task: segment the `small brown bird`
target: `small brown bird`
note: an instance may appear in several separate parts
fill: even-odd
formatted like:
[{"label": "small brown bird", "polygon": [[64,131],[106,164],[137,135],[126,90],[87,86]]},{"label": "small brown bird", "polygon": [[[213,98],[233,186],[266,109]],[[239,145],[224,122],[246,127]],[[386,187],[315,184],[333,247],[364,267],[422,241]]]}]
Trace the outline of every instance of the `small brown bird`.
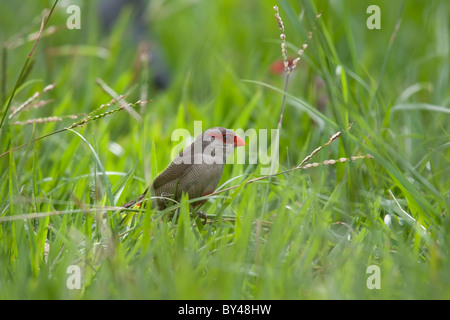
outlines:
[{"label": "small brown bird", "polygon": [[[182,151],[178,155],[168,167],[154,180],[153,184],[148,187],[141,196],[123,205],[123,207],[129,208],[145,199],[149,187],[153,196],[159,197],[157,201],[158,208],[162,210],[172,203],[171,199],[176,201],[180,201],[182,193],[187,193],[190,199],[201,197],[214,192],[221,178],[227,156],[233,153],[234,149],[237,147],[246,145],[243,139],[237,136],[232,130],[220,127],[215,127],[207,130],[197,137],[193,143]],[[206,200],[196,202],[191,206],[195,207],[201,204]]]}]

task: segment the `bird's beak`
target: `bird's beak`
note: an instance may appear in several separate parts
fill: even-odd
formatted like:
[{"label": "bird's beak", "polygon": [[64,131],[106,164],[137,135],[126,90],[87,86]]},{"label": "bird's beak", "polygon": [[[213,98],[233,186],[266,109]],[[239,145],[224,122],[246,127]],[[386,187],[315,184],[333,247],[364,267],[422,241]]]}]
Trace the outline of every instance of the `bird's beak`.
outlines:
[{"label": "bird's beak", "polygon": [[246,146],[246,144],[244,140],[240,137],[237,135],[235,135],[234,142],[234,146],[237,147],[242,146]]}]

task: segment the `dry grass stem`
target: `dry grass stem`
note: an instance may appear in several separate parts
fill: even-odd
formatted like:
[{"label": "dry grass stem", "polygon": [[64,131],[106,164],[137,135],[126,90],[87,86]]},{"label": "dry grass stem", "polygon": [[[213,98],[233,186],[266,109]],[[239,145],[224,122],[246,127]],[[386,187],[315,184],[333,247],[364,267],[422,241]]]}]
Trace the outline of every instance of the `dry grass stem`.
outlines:
[{"label": "dry grass stem", "polygon": [[122,98],[110,87],[100,78],[96,78],[96,82],[102,89],[106,93],[121,104],[128,113],[132,116],[138,121],[142,121],[142,117],[132,108],[131,108],[129,103],[128,103]]},{"label": "dry grass stem", "polygon": [[[36,108],[46,104],[42,104],[36,105],[38,104],[32,104],[33,102],[39,98],[42,94],[50,91],[54,89],[56,85],[57,84],[50,84],[45,87],[42,91],[43,92],[36,92],[33,96],[28,99],[22,104],[19,107],[15,108],[12,107],[11,110],[12,111],[9,117],[9,119],[13,118],[15,116],[20,112],[29,109],[32,105]],[[54,100],[47,100],[47,103],[48,103]]]}]

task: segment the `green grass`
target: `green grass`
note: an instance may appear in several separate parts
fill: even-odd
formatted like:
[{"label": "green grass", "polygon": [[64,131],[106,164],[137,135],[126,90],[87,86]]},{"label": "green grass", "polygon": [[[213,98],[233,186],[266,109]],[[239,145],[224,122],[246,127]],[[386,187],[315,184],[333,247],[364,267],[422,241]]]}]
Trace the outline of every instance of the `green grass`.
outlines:
[{"label": "green grass", "polygon": [[[327,1],[192,1],[173,0],[153,9],[151,32],[166,53],[173,80],[168,90],[160,91],[148,86],[147,76],[153,69],[136,66],[136,46],[125,31],[131,16],[125,12],[109,37],[101,33],[96,14],[96,1],[81,1],[81,30],[66,29],[67,12],[58,5],[45,30],[57,26],[55,33],[43,35],[17,88],[0,134],[0,154],[25,143],[24,147],[0,158],[0,299],[111,299],[134,298],[167,299],[450,299],[450,224],[449,213],[450,165],[449,4],[445,1],[378,1],[381,11],[381,30],[368,30],[366,25],[368,1],[331,2]],[[276,129],[283,100],[284,76],[271,74],[270,65],[281,57],[279,34],[272,5],[277,4],[286,29],[289,56],[293,56],[305,41],[309,46],[289,81],[283,124],[280,134],[280,171],[292,168],[339,130],[353,127],[315,156],[311,162],[368,154],[375,158],[299,170],[222,193],[202,206],[211,219],[204,227],[189,217],[187,199],[181,202],[178,221],[172,221],[164,214],[150,209],[129,213],[97,209],[106,206],[120,205],[139,195],[170,162],[172,149],[171,133],[176,127],[193,131],[194,121],[203,121],[203,128],[222,126],[235,129]],[[51,8],[53,1],[4,2],[0,16],[0,42],[11,44],[2,51],[5,69],[0,68],[2,117],[34,41],[19,42],[39,30],[43,8]],[[57,133],[33,143],[34,139],[69,126],[82,118],[15,126],[15,121],[89,113],[113,99],[97,84],[97,77],[132,104],[145,96],[153,101],[137,108],[141,122],[122,110],[89,122],[86,126]],[[236,164],[226,166],[221,183],[231,186],[259,176],[263,165]],[[52,82],[57,85],[38,99],[53,101],[42,107],[23,111],[9,120],[10,111]],[[69,265],[78,265],[82,272],[82,289],[69,290],[66,284]],[[381,289],[369,290],[366,284],[370,264],[380,267]],[[324,81],[323,89],[316,86],[318,76]],[[325,93],[329,103],[319,103]],[[98,111],[99,115],[118,106]]]}]

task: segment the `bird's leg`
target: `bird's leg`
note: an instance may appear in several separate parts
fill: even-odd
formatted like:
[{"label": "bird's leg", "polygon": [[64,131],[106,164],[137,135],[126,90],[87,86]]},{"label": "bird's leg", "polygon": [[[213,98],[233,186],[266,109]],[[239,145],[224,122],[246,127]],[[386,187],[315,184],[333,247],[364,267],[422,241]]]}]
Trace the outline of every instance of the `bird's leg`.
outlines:
[{"label": "bird's leg", "polygon": [[207,221],[207,216],[205,212],[203,211],[197,210],[200,208],[195,208],[195,206],[191,206],[190,208],[192,213],[197,215],[200,219],[203,219],[202,224],[205,225]]},{"label": "bird's leg", "polygon": [[206,212],[202,211],[199,210],[202,205],[206,202],[206,200],[202,200],[202,201],[195,202],[191,207],[192,211],[194,211],[199,217],[200,218],[204,220],[202,222],[204,226],[205,225],[207,221],[207,217]]}]

